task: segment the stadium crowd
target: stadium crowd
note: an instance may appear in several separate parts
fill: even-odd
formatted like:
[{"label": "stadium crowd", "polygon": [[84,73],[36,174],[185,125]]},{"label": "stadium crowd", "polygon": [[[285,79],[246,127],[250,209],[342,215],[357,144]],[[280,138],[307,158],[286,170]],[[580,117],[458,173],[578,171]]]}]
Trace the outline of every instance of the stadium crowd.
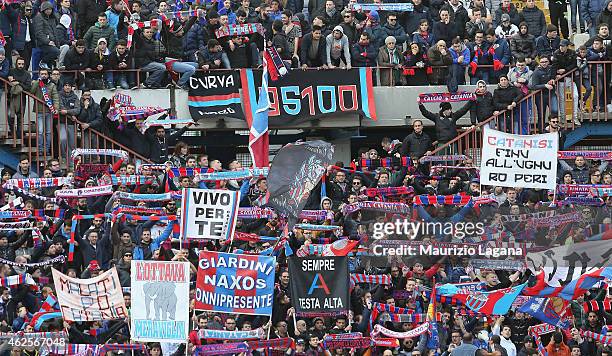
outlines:
[{"label": "stadium crowd", "polygon": [[[563,193],[536,189],[481,186],[474,157],[467,156],[451,168],[437,168],[418,160],[457,136],[456,120],[470,110],[472,123],[482,122],[498,111],[522,109],[515,104],[531,90],[544,90],[537,112],[543,118],[550,102],[548,125],[538,127],[539,132],[556,132],[565,139],[558,115],[558,87],[570,85],[587,91],[577,102],[583,107],[594,91],[599,99],[592,109],[602,111],[609,102],[605,94],[612,70],[588,62],[606,60],[611,49],[612,1],[571,0],[571,29],[588,31],[592,39],[574,51],[571,47],[565,0],[549,1],[551,24],[531,0],[519,11],[508,1],[413,0],[414,11],[351,11],[349,2],[311,0],[306,7],[299,1],[225,1],[221,6],[146,0],[124,1],[64,0],[58,3],[21,1],[5,3],[0,11],[0,28],[6,42],[0,53],[0,78],[9,80],[11,98],[28,90],[44,101],[46,94],[61,115],[74,117],[83,128],[93,127],[107,133],[154,162],[177,168],[198,168],[205,172],[240,171],[240,161],[221,162],[205,154],[192,154],[187,144],[179,141],[186,128],[171,133],[157,126],[144,133],[129,125],[119,130],[106,116],[110,104],[94,102],[90,89],[139,89],[135,68],[149,74],[142,87],[159,88],[171,83],[168,71],[180,74],[174,85],[184,87],[196,69],[258,67],[264,43],[274,46],[285,61],[293,68],[381,67],[379,78],[382,85],[413,85],[446,84],[452,92],[469,76],[470,84],[479,84],[476,102],[454,113],[446,102],[438,115],[421,109],[435,124],[436,138],[427,135],[420,120],[414,120],[410,135],[382,140],[380,147],[362,147],[353,162],[335,162],[312,192],[304,209],[326,211],[325,219],[301,222],[343,226],[340,234],[296,228],[288,232],[288,244],[294,252],[312,244],[327,244],[341,239],[360,240],[360,247],[366,248],[375,223],[389,219],[392,214],[363,210],[345,214],[346,205],[382,199],[370,190],[405,187],[384,200],[406,203],[412,210],[404,215],[416,221],[485,222],[486,233],[457,240],[451,233],[419,234],[418,242],[480,242],[502,235],[505,242],[547,247],[575,244],[605,231],[612,221],[612,196],[604,197],[602,206],[558,205]],[[295,346],[281,352],[287,355],[347,355],[365,350],[323,349],[326,335],[368,331],[374,302],[421,312],[427,311],[432,283],[484,282],[486,292],[506,288],[533,279],[528,270],[513,271],[471,267],[469,257],[408,260],[391,259],[383,267],[368,263],[367,256],[351,255],[351,273],[390,274],[391,284],[358,283],[352,290],[349,315],[330,317],[302,317],[292,307],[287,257],[283,249],[278,256],[272,318],[193,311],[193,297],[190,306],[194,330],[185,344],[148,344],[151,355],[192,355],[196,346],[217,342],[198,338],[198,329],[249,330],[264,326],[270,327],[270,338],[294,338]],[[114,175],[113,191],[152,194],[192,187],[203,187],[241,191],[240,207],[259,207],[268,189],[267,179],[200,181],[193,175],[169,176],[167,169],[157,170],[121,158],[100,173],[79,170],[80,164],[101,162],[81,157],[70,171],[61,170],[60,159],[52,159],[37,173],[27,157],[21,157],[17,171],[2,170],[1,206],[22,198],[20,209],[39,212],[30,219],[37,229],[17,229],[0,231],[0,258],[20,264],[41,262],[68,255],[72,216],[111,213],[121,204],[160,209],[158,215],[180,214],[180,200],[128,202],[117,195],[53,200],[57,189],[98,186]],[[71,277],[90,278],[116,266],[128,308],[136,307],[130,296],[130,264],[133,259],[189,261],[196,269],[199,250],[260,252],[272,246],[266,242],[236,242],[230,246],[214,241],[189,247],[161,234],[163,223],[155,221],[96,219],[78,221],[74,260],[37,267],[25,267],[0,263],[0,279],[29,272],[37,286],[22,284],[0,287],[0,332],[34,332],[32,318],[54,290],[51,266]],[[427,336],[400,339],[398,348],[373,347],[368,351],[375,355],[535,355],[539,353],[528,328],[541,322],[530,315],[515,310],[503,316],[479,317],[459,314],[457,306],[439,305],[438,346],[430,349]],[[612,349],[593,339],[581,336],[578,329],[601,333],[604,326],[612,323],[609,312],[584,310],[583,301],[610,299],[607,289],[593,289],[571,303],[572,327],[541,337],[549,355],[610,356]],[[130,335],[126,320],[71,323],[59,318],[44,322],[38,331],[67,330],[71,344],[129,343]],[[579,154],[573,160],[561,160],[557,177],[560,184],[612,185],[609,161],[587,160]],[[237,232],[281,237],[284,220],[276,216],[238,219]],[[490,201],[481,204],[412,206],[414,195],[490,196]],[[545,211],[564,213],[580,211],[579,222],[529,227],[524,216]],[[20,188],[4,184],[10,179],[40,178],[72,178],[58,187]],[[266,32],[217,38],[215,31],[227,24],[260,23]],[[394,322],[383,311],[372,323],[400,332],[414,329],[418,322]],[[37,348],[10,346],[5,339],[0,351],[13,355],[39,355]],[[364,164],[385,158],[410,157],[412,164],[385,166]],[[37,118],[39,135],[51,135],[51,114]],[[158,19],[160,23],[136,26],[133,45],[128,49],[128,29],[131,24]],[[557,78],[576,67],[580,73],[569,84]],[[144,180],[123,185],[120,177],[144,176]],[[196,15],[172,15],[177,11],[200,8]],[[500,84],[491,94],[485,84]],[[503,126],[517,133],[516,122]],[[49,91],[42,92],[41,80]],[[20,98],[11,103],[19,108]]]}]

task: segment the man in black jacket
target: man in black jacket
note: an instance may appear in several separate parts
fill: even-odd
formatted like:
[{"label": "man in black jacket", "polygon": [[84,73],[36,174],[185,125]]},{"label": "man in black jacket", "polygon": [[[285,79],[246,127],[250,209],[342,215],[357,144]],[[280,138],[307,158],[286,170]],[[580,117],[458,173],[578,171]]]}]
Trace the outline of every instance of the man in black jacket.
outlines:
[{"label": "man in black jacket", "polygon": [[145,72],[150,72],[149,77],[144,81],[144,86],[148,88],[156,88],[160,87],[163,78],[166,71],[166,67],[163,63],[163,54],[166,52],[164,46],[157,40],[153,39],[153,29],[149,27],[143,29],[142,36],[140,36],[136,44],[135,57],[136,67]]},{"label": "man in black jacket", "polygon": [[313,25],[311,33],[305,35],[300,46],[300,60],[303,68],[318,68],[320,67],[327,68],[326,61],[326,41],[322,34],[322,27],[315,25]]},{"label": "man in black jacket", "polygon": [[[456,122],[470,110],[472,103],[471,101],[464,105],[462,108],[455,112],[452,111],[452,107],[450,103],[444,102],[440,104],[440,111],[436,114],[428,111],[419,99],[419,108],[424,117],[434,122],[437,136],[437,142],[440,144],[444,144],[454,139],[457,135],[457,129]],[[451,146],[449,151],[442,153],[443,154],[453,154],[457,152],[455,145]]]},{"label": "man in black jacket", "polygon": [[535,100],[538,116],[538,128],[539,132],[543,132],[544,128],[544,117],[547,107],[550,107],[551,115],[558,115],[558,99],[555,90],[555,74],[549,65],[550,61],[548,57],[541,57],[539,65],[533,73],[530,79],[529,88],[532,90],[538,90],[542,89],[542,94],[535,95]]},{"label": "man in black jacket", "polygon": [[[165,130],[162,126],[155,126],[146,131],[146,135],[150,148],[150,157],[153,162],[158,163],[164,163],[168,158],[168,146],[177,140],[187,129],[193,123],[190,123],[172,134],[167,134]],[[164,115],[159,119],[162,119],[165,115]]]},{"label": "man in black jacket", "polygon": [[413,157],[421,157],[425,155],[430,155],[432,148],[432,143],[431,139],[427,134],[423,132],[423,122],[420,120],[415,120],[413,123],[413,132],[405,137],[402,143],[400,153],[402,157],[408,156]]},{"label": "man in black jacket", "polygon": [[68,73],[64,74],[64,79],[71,77],[76,73],[76,83],[81,90],[85,87],[91,87],[91,79],[87,79],[82,72],[88,72],[92,71],[91,66],[92,58],[91,51],[87,50],[85,40],[81,39],[76,41],[75,46],[69,49],[64,59],[64,66]]},{"label": "man in black jacket", "polygon": [[[556,72],[557,77],[562,76],[566,73],[569,72],[577,67],[577,56],[575,51],[569,48],[570,42],[566,39],[560,40],[560,48],[553,53],[551,65],[555,74]],[[559,98],[565,98],[565,90],[566,86],[571,86],[572,90],[572,94],[574,98],[573,103],[573,120],[576,125],[581,125],[577,118],[579,97],[576,83],[572,81],[572,75],[566,77],[558,82],[557,94]],[[565,119],[566,115],[565,105],[559,105],[559,116]]]}]

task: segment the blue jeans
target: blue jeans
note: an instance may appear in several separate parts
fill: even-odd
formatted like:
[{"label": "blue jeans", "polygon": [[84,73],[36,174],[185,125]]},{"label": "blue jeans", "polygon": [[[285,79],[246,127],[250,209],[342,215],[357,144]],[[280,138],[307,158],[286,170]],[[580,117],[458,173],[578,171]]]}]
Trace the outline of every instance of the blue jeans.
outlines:
[{"label": "blue jeans", "polygon": [[41,57],[41,51],[38,47],[34,47],[33,49],[32,47],[31,67],[32,73],[32,79],[37,81],[38,77],[39,64]]},{"label": "blue jeans", "polygon": [[550,92],[548,89],[544,89],[544,94],[536,94],[535,97],[536,105],[538,116],[538,130],[543,133],[544,126],[546,109],[550,106],[550,112],[554,115],[558,114],[558,99],[556,94],[554,90]]},{"label": "blue jeans", "polygon": [[531,100],[527,100],[520,103],[518,113],[515,112],[514,121],[514,133],[516,134],[527,135],[529,131],[528,126],[529,126],[532,108],[531,107]]},{"label": "blue jeans", "polygon": [[[470,85],[476,85],[479,80],[484,80],[488,85],[489,83],[489,72],[485,70],[477,70],[474,76],[470,76]],[[470,71],[470,69],[467,70]]]},{"label": "blue jeans", "polygon": [[198,64],[194,62],[184,62],[176,61],[172,63],[172,70],[177,73],[181,74],[180,78],[177,83],[178,87],[183,87],[187,85],[189,79],[195,72],[198,67]]},{"label": "blue jeans", "polygon": [[39,154],[45,153],[50,154],[51,142],[52,119],[52,115],[48,111],[48,109],[44,109],[48,112],[42,113],[37,113],[37,118],[38,144]]},{"label": "blue jeans", "polygon": [[156,62],[151,62],[140,69],[145,72],[150,72],[149,77],[145,80],[145,84],[151,86],[160,86],[164,75],[166,72],[166,68],[164,64]]}]

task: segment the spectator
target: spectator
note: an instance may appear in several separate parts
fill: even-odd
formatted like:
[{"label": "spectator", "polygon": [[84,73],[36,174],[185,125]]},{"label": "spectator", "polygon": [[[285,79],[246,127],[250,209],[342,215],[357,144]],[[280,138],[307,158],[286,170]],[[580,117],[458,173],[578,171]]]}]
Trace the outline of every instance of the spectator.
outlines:
[{"label": "spectator", "polygon": [[141,69],[144,72],[150,72],[144,83],[144,87],[149,88],[159,88],[166,72],[166,68],[163,63],[163,56],[166,50],[162,44],[157,40],[153,38],[153,28],[147,27],[142,30],[142,35],[138,37],[136,44],[135,59],[136,67]]},{"label": "spectator", "polygon": [[344,34],[341,26],[336,26],[331,34],[326,37],[326,51],[327,67],[332,68],[339,67],[349,69],[351,68],[351,60],[348,39]]},{"label": "spectator", "polygon": [[404,54],[404,68],[403,72],[406,81],[406,85],[413,86],[428,85],[427,71],[429,67],[429,63],[426,55],[424,51],[418,43],[414,42],[409,45],[409,49]]},{"label": "spectator", "polygon": [[568,39],[569,35],[568,22],[566,16],[567,11],[567,7],[569,4],[569,0],[552,0],[549,4],[550,16],[551,24],[555,26],[560,30],[562,35],[564,39]]},{"label": "spectator", "polygon": [[19,14],[16,16],[15,21],[12,26],[15,30],[13,40],[13,48],[18,52],[20,57],[24,59],[26,66],[26,70],[30,69],[30,64],[32,55],[32,51],[35,47],[35,42],[36,34],[32,18],[33,14],[31,1],[26,1],[21,8]]},{"label": "spectator", "polygon": [[538,8],[535,4],[535,0],[525,0],[525,6],[520,13],[521,23],[525,22],[529,29],[528,33],[532,35],[536,38],[542,36],[546,35],[546,19],[543,11]]},{"label": "spectator", "polygon": [[355,44],[359,39],[359,31],[362,29],[360,23],[359,25],[355,23],[355,19],[351,11],[345,8],[341,13],[343,20],[340,25],[343,29],[344,33],[347,37],[351,45]]},{"label": "spectator", "polygon": [[452,42],[452,47],[448,50],[452,58],[452,65],[450,66],[449,81],[448,87],[450,92],[454,93],[458,91],[458,85],[465,85],[465,70],[467,65],[470,61],[470,51],[463,43],[459,38],[455,38]]},{"label": "spectator", "polygon": [[500,76],[507,74],[511,56],[509,44],[505,39],[497,38],[493,29],[490,29],[486,32],[485,37],[488,43],[489,53],[492,57],[493,68],[490,69],[490,82],[497,83]]},{"label": "spectator", "polygon": [[506,14],[502,14],[501,24],[495,29],[495,33],[498,38],[507,40],[509,42],[510,38],[519,33],[518,27],[510,22],[510,17]]},{"label": "spectator", "polygon": [[474,36],[474,42],[467,45],[470,52],[468,56],[472,59],[469,62],[470,69],[468,71],[470,78],[470,84],[475,85],[478,81],[482,80],[488,83],[489,81],[490,68],[486,67],[493,63],[492,58],[489,52],[489,43],[483,40],[485,36],[483,31],[477,30]]},{"label": "spectator", "polygon": [[[595,96],[598,100],[593,100],[593,110],[601,112],[605,111],[605,106],[607,102],[605,98],[604,89],[606,85],[604,69],[604,64],[596,64],[590,66],[591,73],[590,78],[592,87],[595,88]],[[607,50],[603,43],[602,39],[596,37],[587,52],[587,61],[606,61],[609,57]]]},{"label": "spectator", "polygon": [[535,99],[538,115],[538,129],[542,132],[544,127],[543,126],[545,112],[548,106],[550,109],[551,115],[556,115],[558,112],[558,102],[555,90],[555,74],[549,65],[550,61],[548,57],[542,57],[538,66],[531,76],[531,80],[529,86],[531,90],[542,90],[542,94],[536,94]]},{"label": "spectator", "polygon": [[118,89],[128,89],[130,88],[135,89],[135,77],[132,71],[133,67],[132,63],[133,63],[131,55],[129,51],[127,51],[127,43],[124,39],[118,41],[114,49],[110,55],[110,60],[111,68],[116,71],[113,74],[113,84]]},{"label": "spectator", "polygon": [[289,11],[285,10],[281,16],[281,20],[283,24],[283,29],[285,34],[286,34],[288,46],[288,51],[291,55],[292,67],[298,67],[299,61],[299,43],[302,37],[302,33],[301,28],[299,24],[299,20]]},{"label": "spectator", "polygon": [[[607,1],[606,7],[602,10],[597,19],[596,23],[597,25],[604,24],[606,24],[610,29],[612,26],[612,1]],[[575,28],[575,23],[574,26]]]},{"label": "spectator", "polygon": [[[49,79],[49,70],[42,68],[39,72],[39,79],[32,81],[31,85],[30,92],[36,96],[40,101],[35,104],[36,110],[36,116],[38,139],[38,151],[40,155],[50,156],[52,122],[53,112],[57,112],[60,105],[58,91],[56,87]],[[44,97],[48,95],[50,102],[45,102]]]},{"label": "spectator", "polygon": [[180,138],[191,124],[189,124],[171,134],[166,133],[165,129],[161,126],[155,126],[148,129],[145,133],[151,150],[151,154],[150,156],[152,161],[158,163],[164,163],[168,158],[168,147],[174,143],[179,138]]},{"label": "spectator", "polygon": [[531,59],[537,56],[535,45],[535,40],[534,35],[530,34],[528,26],[526,22],[521,22],[519,25],[519,33],[513,36],[510,40],[510,44],[512,57],[516,60],[517,58],[522,57],[526,59],[526,63],[528,66],[531,65]]},{"label": "spectator", "polygon": [[361,35],[358,43],[353,44],[351,48],[351,63],[356,67],[377,67],[376,60],[379,52],[375,50],[374,46],[370,42],[369,34],[365,32],[361,34]]},{"label": "spectator", "polygon": [[206,48],[201,52],[197,52],[198,64],[199,68],[204,69],[216,69],[221,68],[222,62],[222,53],[223,55],[222,47],[216,39],[209,40]]},{"label": "spectator", "polygon": [[[558,78],[578,67],[577,66],[577,59],[576,52],[569,48],[570,42],[566,39],[560,40],[560,46],[559,50],[555,51],[552,56],[551,65]],[[569,86],[572,92],[574,109],[572,116],[573,120],[576,125],[580,125],[580,123],[577,116],[579,99],[578,90],[573,81],[573,75],[566,76],[560,79],[557,86],[558,92],[557,94],[559,98],[565,98],[565,89]],[[566,117],[566,112],[565,105],[559,105],[559,112],[561,117]]]},{"label": "spectator", "polygon": [[[99,104],[92,98],[90,89],[86,89],[82,91],[80,102],[80,111],[78,115],[78,120],[82,129],[85,130],[89,128],[95,129],[100,132],[105,132],[101,109]],[[94,143],[91,144],[95,147]]]},{"label": "spectator", "polygon": [[554,25],[547,25],[547,32],[545,36],[541,36],[537,38],[535,46],[536,50],[536,55],[541,58],[546,57],[550,58],[553,52],[559,49],[560,39],[558,38],[557,27]]},{"label": "spectator", "polygon": [[[183,54],[183,46],[184,26],[179,22],[175,22],[171,27],[164,30],[164,34],[168,58],[166,58],[166,69],[180,75],[179,79],[175,79],[176,86],[185,90],[189,90],[188,81],[195,72],[198,67],[198,63],[189,61],[181,61]],[[248,58],[245,51],[245,58]]]},{"label": "spectator", "polygon": [[433,36],[436,41],[444,40],[446,44],[450,44],[459,34],[456,27],[454,23],[451,22],[449,12],[446,8],[439,11],[440,20],[434,23],[432,33]]},{"label": "spectator", "polygon": [[396,46],[396,39],[392,36],[390,36],[385,39],[385,47],[381,47],[378,52],[377,61],[379,67],[383,67],[380,70],[380,82],[382,86],[392,86],[400,84],[400,72],[399,68],[403,61],[403,56]]},{"label": "spectator", "polygon": [[302,68],[327,68],[326,51],[326,42],[324,38],[322,38],[322,29],[318,26],[312,26],[312,32],[303,37],[301,45],[301,50],[300,63],[302,64]]},{"label": "spectator", "polygon": [[398,24],[398,16],[395,12],[390,12],[387,17],[387,22],[382,29],[386,40],[390,36],[394,37],[397,43],[397,45],[403,47],[403,45],[406,41],[407,37],[403,27]]},{"label": "spectator", "polygon": [[476,83],[477,87],[475,92],[476,96],[476,99],[470,110],[470,121],[473,126],[477,124],[485,121],[493,115],[495,103],[494,104],[493,95],[487,90],[487,84],[484,80],[480,80]]},{"label": "spectator", "polygon": [[468,15],[467,11],[459,0],[448,0],[450,1],[441,8],[443,9],[447,9],[450,17],[450,21],[455,24],[456,28],[456,35],[464,39],[466,31],[466,23],[471,20]]},{"label": "spectator", "polygon": [[81,110],[79,98],[76,95],[73,90],[74,80],[68,77],[63,84],[63,90],[60,91],[59,96],[59,117],[60,119],[58,129],[60,144],[60,156],[68,158],[75,147],[75,128],[74,126],[77,121],[77,115],[79,115]]},{"label": "spectator", "polygon": [[323,19],[326,24],[331,27],[334,27],[338,25],[342,22],[341,14],[336,8],[336,6],[333,0],[326,0],[324,9],[320,13],[321,16],[323,16]]},{"label": "spectator", "polygon": [[424,5],[422,0],[413,0],[413,12],[403,12],[401,15],[402,22],[407,35],[413,35],[419,31],[423,20],[425,20],[428,24],[430,28],[432,24],[432,19],[430,11],[428,7]]},{"label": "spectator", "polygon": [[590,70],[590,66],[588,64],[588,51],[587,46],[583,45],[578,48],[577,55],[577,67],[578,69],[577,74],[574,78],[579,93],[584,93],[581,98],[579,102],[579,107],[582,113],[586,110],[586,103],[591,96],[592,92],[592,88],[590,80],[591,76]]},{"label": "spectator", "polygon": [[68,51],[70,47],[76,44],[76,39],[71,27],[71,16],[65,14],[60,17],[59,23],[56,29],[56,36],[60,50],[60,53],[58,59],[58,68],[63,69],[65,68],[63,64],[65,56]]},{"label": "spectator", "polygon": [[376,50],[377,50],[384,45],[384,40],[386,39],[385,32],[382,27],[380,23],[380,18],[378,13],[375,9],[368,14],[364,31],[370,35],[370,41]]},{"label": "spectator", "polygon": [[92,57],[90,67],[93,72],[91,76],[93,84],[93,89],[107,89],[114,90],[115,88],[113,81],[113,75],[111,61],[111,52],[107,46],[106,38],[99,38],[97,46],[92,53]]},{"label": "spectator", "polygon": [[[246,44],[249,44],[248,39],[242,36],[232,36],[231,40],[227,44],[227,46],[224,51],[227,55],[230,63],[231,68],[248,68],[257,66],[257,60],[258,54],[257,52],[253,53],[253,48]],[[254,46],[255,50],[258,47]]]},{"label": "spectator", "polygon": [[58,22],[53,13],[53,5],[47,1],[43,1],[40,8],[40,12],[34,18],[33,23],[37,46],[41,52],[40,68],[45,69],[49,69],[55,66],[54,64],[58,57],[60,52],[57,46],[56,29]]},{"label": "spectator", "polygon": [[[6,53],[4,47],[0,47],[0,78],[4,80],[8,80],[9,73],[10,67],[9,61],[6,57]],[[2,99],[4,86],[3,84],[1,87],[0,85],[0,100]]]},{"label": "spectator", "polygon": [[502,15],[507,14],[510,18],[511,23],[517,26],[521,21],[520,16],[514,4],[512,4],[510,0],[502,0],[500,6],[494,11],[494,15],[493,26],[495,28],[501,24]]},{"label": "spectator", "polygon": [[[533,73],[527,65],[525,58],[519,56],[516,60],[516,66],[509,71],[508,77],[510,84],[519,89],[523,96],[527,96],[529,93],[529,83]],[[532,100],[523,100],[521,104],[519,115],[522,131],[524,134],[528,134],[527,125],[533,123],[531,112],[532,112]]]},{"label": "spectator", "polygon": [[24,58],[18,57],[15,62],[15,67],[10,69],[7,78],[10,86],[9,90],[10,98],[10,111],[13,115],[9,115],[8,120],[9,127],[8,128],[7,136],[21,138],[22,136],[22,124],[23,120],[22,116],[25,112],[26,108],[26,96],[21,94],[31,87],[31,76],[26,67],[26,63]]},{"label": "spectator", "polygon": [[434,43],[434,39],[433,35],[429,31],[429,23],[426,19],[422,19],[417,32],[416,30],[412,35],[412,42],[416,42],[421,47],[423,51],[427,52],[431,47]]},{"label": "spectator", "polygon": [[108,41],[107,46],[108,48],[113,49],[115,45],[115,40],[116,36],[115,31],[108,23],[108,19],[106,13],[100,13],[98,16],[98,20],[94,26],[90,27],[83,37],[86,42],[87,48],[91,50],[95,49],[97,47],[99,39],[102,38],[106,39]]},{"label": "spectator", "polygon": [[[440,104],[440,109],[439,113],[432,113],[426,109],[422,102],[419,101],[419,108],[424,117],[434,122],[435,126],[437,140],[438,144],[444,144],[454,139],[457,135],[457,127],[455,123],[469,111],[472,105],[472,102],[466,103],[462,108],[455,112],[453,112],[452,107],[450,103],[444,102]],[[456,152],[455,144],[447,147],[445,150],[450,150],[450,152]]]},{"label": "spectator", "polygon": [[187,32],[187,33],[183,38],[183,42],[184,60],[189,61],[196,61],[196,52],[204,50],[207,46],[207,42],[211,37],[208,36],[208,33],[205,29],[205,25],[201,25],[199,21],[196,21]]},{"label": "spectator", "polygon": [[502,111],[506,111],[503,116],[503,121],[501,122],[497,119],[498,129],[508,132],[511,132],[516,134],[520,132],[519,127],[526,133],[526,129],[528,122],[527,117],[522,118],[515,109],[517,108],[519,102],[522,97],[521,91],[516,87],[510,84],[507,75],[502,75],[500,78],[498,87],[494,90],[493,97],[494,106],[495,110],[493,114],[497,117]]},{"label": "spectator", "polygon": [[273,0],[270,2],[269,13],[268,11],[268,16],[272,22],[281,19],[281,15],[282,13],[280,8],[280,4],[279,0]]},{"label": "spectator", "polygon": [[466,38],[473,41],[478,31],[484,33],[488,26],[485,21],[482,17],[482,11],[480,8],[476,8],[472,11],[472,15],[469,22],[466,23],[466,28],[465,32],[466,34]]},{"label": "spectator", "polygon": [[76,83],[79,88],[83,88],[86,86],[91,87],[91,79],[87,77],[83,72],[91,72],[92,54],[86,47],[85,39],[78,39],[72,48],[69,49],[64,60],[64,68],[69,72],[64,75],[65,78],[76,76]]},{"label": "spectator", "polygon": [[428,58],[432,67],[432,72],[431,76],[429,80],[430,84],[437,85],[445,85],[447,80],[448,71],[447,67],[451,65],[453,61],[452,57],[448,50],[444,41],[441,40],[436,43],[436,46],[433,46],[428,50],[427,55]]}]

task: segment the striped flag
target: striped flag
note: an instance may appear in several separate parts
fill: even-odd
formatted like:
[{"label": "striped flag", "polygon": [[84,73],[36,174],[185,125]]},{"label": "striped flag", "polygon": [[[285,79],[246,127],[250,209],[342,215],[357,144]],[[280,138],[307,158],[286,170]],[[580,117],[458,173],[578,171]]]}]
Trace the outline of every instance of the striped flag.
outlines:
[{"label": "striped flag", "polygon": [[250,127],[249,144],[249,151],[250,151],[254,167],[268,167],[269,163],[269,142],[268,119],[268,112],[270,105],[268,94],[268,63],[265,55],[264,57],[263,62],[262,84],[261,85],[259,98],[252,117],[252,121],[248,123]]}]

